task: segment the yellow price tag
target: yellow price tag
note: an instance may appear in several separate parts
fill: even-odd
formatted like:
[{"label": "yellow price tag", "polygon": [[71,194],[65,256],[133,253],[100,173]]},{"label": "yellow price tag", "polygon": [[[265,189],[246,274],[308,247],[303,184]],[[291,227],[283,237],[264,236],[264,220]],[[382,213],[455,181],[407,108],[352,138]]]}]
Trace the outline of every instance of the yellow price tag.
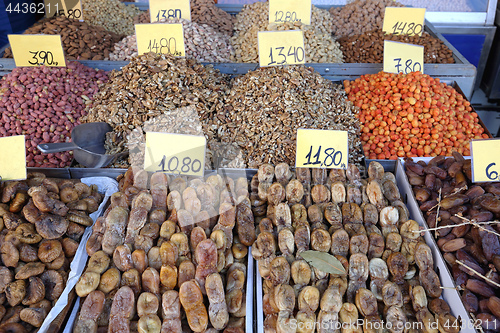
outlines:
[{"label": "yellow price tag", "polygon": [[299,30],[293,30],[291,31],[282,31],[262,32],[258,32],[258,43],[259,61],[260,67],[301,64],[305,64],[305,50],[304,45],[303,32]]},{"label": "yellow price tag", "polygon": [[149,0],[151,22],[155,22],[172,18],[183,18],[181,19],[191,20],[190,0]]},{"label": "yellow price tag", "polygon": [[146,132],[146,141],[144,170],[154,172],[163,172],[172,174],[198,176],[203,177],[204,171],[206,140],[204,136],[199,136],[179,134],[150,132]]},{"label": "yellow price tag", "polygon": [[82,5],[81,0],[44,0],[45,10],[45,16],[48,18],[55,16],[65,16],[72,19],[83,20],[82,9]]},{"label": "yellow price tag", "polygon": [[311,13],[312,7],[311,0],[269,0],[269,23],[275,23],[294,22],[299,21],[306,25],[311,25]]},{"label": "yellow price tag", "polygon": [[161,23],[159,24],[136,24],[135,26],[138,52],[139,55],[150,52],[165,54],[171,54],[175,56],[185,56],[185,49],[183,29],[183,25],[181,23],[171,24]]},{"label": "yellow price tag", "polygon": [[472,172],[473,182],[496,182],[500,181],[500,139],[485,139],[481,140],[472,140],[470,144],[471,145],[472,165]]},{"label": "yellow price tag", "polygon": [[424,48],[423,46],[404,43],[389,41],[384,41],[384,62],[383,71],[390,73],[397,73],[401,72],[405,74],[412,72],[419,71],[423,73],[424,55]]},{"label": "yellow price tag", "polygon": [[16,66],[19,67],[30,67],[42,65],[64,67],[66,66],[65,58],[60,35],[28,35],[22,34],[20,35],[8,35],[9,42],[11,47]]},{"label": "yellow price tag", "polygon": [[296,167],[317,168],[346,169],[348,162],[348,131],[328,130],[302,129],[297,129]]},{"label": "yellow price tag", "polygon": [[383,31],[386,33],[406,35],[417,35],[421,36],[424,30],[425,14],[426,9],[424,8],[391,7],[386,7],[383,24]]},{"label": "yellow price tag", "polygon": [[26,179],[27,175],[26,166],[25,141],[24,135],[4,137],[0,138],[0,150],[7,158],[0,158],[0,176],[2,181],[11,180],[17,180]]}]

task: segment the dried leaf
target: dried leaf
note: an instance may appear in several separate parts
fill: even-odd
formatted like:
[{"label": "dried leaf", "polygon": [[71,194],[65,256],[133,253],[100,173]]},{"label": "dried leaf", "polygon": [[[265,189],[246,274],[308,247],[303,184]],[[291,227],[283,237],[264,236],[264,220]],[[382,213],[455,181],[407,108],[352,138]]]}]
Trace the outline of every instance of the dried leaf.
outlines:
[{"label": "dried leaf", "polygon": [[342,275],[346,275],[346,271],[344,267],[340,261],[332,255],[324,252],[309,250],[311,251],[305,251],[299,254],[301,257],[306,260],[309,264],[323,272],[333,274]]}]

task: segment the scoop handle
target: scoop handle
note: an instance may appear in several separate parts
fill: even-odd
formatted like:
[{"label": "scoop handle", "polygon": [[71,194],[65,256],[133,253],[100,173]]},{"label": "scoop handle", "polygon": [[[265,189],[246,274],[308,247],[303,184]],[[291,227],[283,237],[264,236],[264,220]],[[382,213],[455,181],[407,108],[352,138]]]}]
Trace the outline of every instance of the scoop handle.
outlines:
[{"label": "scoop handle", "polygon": [[75,144],[71,142],[67,142],[69,143],[42,143],[36,146],[43,153],[54,153],[72,150],[79,149],[79,147]]}]

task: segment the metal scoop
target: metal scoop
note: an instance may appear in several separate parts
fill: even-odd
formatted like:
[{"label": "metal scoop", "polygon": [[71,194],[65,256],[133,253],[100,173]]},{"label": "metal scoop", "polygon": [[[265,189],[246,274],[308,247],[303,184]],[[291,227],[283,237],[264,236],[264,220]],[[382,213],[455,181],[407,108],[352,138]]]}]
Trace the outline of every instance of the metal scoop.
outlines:
[{"label": "metal scoop", "polygon": [[71,134],[72,142],[64,143],[43,143],[38,145],[37,148],[43,153],[54,153],[73,150],[74,159],[80,164],[89,168],[102,168],[112,163],[118,158],[127,154],[127,152],[109,155],[106,155],[104,145],[106,134],[112,130],[111,126],[103,122],[97,122],[93,123],[88,123],[79,125],[73,128]]}]

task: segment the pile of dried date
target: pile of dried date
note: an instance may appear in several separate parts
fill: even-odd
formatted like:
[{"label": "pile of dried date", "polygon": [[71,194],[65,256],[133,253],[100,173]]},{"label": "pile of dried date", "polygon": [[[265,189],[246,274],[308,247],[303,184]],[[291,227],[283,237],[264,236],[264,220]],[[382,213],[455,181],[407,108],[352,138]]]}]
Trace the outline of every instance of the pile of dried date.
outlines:
[{"label": "pile of dried date", "polygon": [[438,239],[437,243],[443,254],[444,259],[448,264],[467,311],[473,315],[482,326],[483,330],[498,330],[500,323],[500,298],[498,297],[500,289],[500,258],[499,223],[493,219],[500,217],[500,183],[472,183],[471,159],[466,160],[458,153],[454,152],[452,157],[437,156],[427,163],[422,161],[414,162],[409,159],[405,161],[406,173],[417,200],[430,228],[439,228],[433,232]]},{"label": "pile of dried date", "polygon": [[70,266],[86,227],[92,225],[93,221],[89,214],[97,210],[102,198],[95,185],[89,186],[76,180],[46,178],[43,174],[29,173],[27,181],[15,181],[5,182],[1,192],[0,217],[0,255],[1,259],[0,272],[0,332],[35,332],[42,324],[47,315],[64,290]]},{"label": "pile of dried date", "polygon": [[98,327],[107,328],[109,332],[120,332],[124,327],[141,332],[176,332],[186,331],[204,332],[208,329],[236,333],[243,333],[245,329],[246,303],[246,283],[248,246],[252,245],[255,239],[255,228],[246,178],[231,179],[216,175],[188,180],[184,177],[170,178],[163,173],[154,173],[150,178],[145,170],[131,167],[120,180],[120,191],[111,196],[110,204],[103,216],[98,218],[86,246],[90,258],[86,269],[75,287],[77,295],[85,298],[74,328],[74,332],[96,332]]},{"label": "pile of dried date", "polygon": [[[393,174],[385,171],[379,163],[371,162],[368,169],[369,179],[362,179],[358,168],[351,164],[346,171],[339,169],[332,170],[297,168],[294,173],[284,162],[273,167],[270,163],[261,165],[252,180],[250,197],[259,233],[252,249],[252,255],[258,262],[259,272],[263,279],[263,311],[265,316],[264,329],[279,332],[295,326],[298,332],[313,332],[316,325],[327,331],[337,331],[341,326],[344,332],[374,332],[373,327],[390,328],[389,332],[437,332],[459,332],[454,327],[445,331],[440,330],[448,322],[455,322],[448,305],[441,298],[441,284],[434,267],[431,250],[420,235],[418,222],[408,219],[408,211],[401,199]],[[364,322],[360,326],[358,319]]]}]

